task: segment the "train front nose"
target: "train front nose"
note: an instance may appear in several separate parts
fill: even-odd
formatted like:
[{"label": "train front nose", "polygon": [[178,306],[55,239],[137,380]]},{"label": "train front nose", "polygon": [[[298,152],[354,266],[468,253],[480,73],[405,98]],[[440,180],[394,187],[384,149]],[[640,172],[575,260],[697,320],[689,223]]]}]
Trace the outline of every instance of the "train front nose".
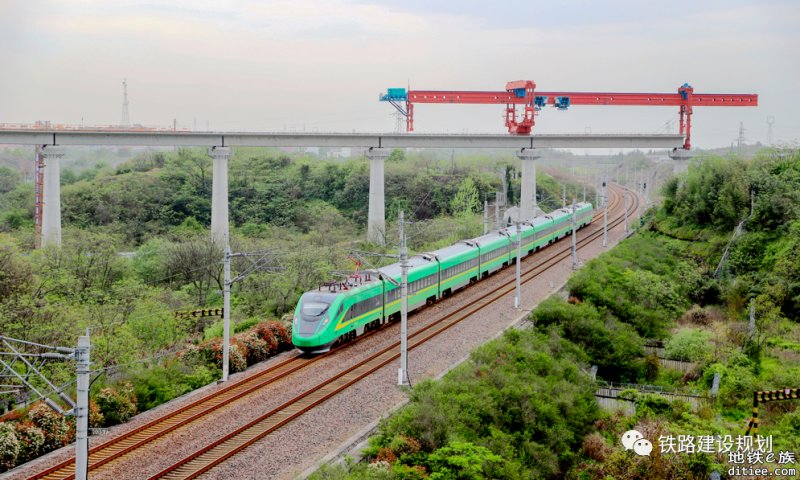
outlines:
[{"label": "train front nose", "polygon": [[333,299],[327,295],[314,292],[310,292],[302,296],[294,317],[292,337],[294,345],[304,351],[316,353],[329,350],[330,346],[334,340],[326,328],[330,322],[329,310]]}]

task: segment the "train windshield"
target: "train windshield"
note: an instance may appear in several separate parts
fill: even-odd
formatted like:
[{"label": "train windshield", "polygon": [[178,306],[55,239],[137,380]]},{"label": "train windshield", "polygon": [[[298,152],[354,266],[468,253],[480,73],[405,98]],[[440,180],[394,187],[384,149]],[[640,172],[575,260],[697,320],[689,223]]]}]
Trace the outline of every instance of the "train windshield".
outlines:
[{"label": "train windshield", "polygon": [[302,314],[306,316],[310,316],[315,317],[319,316],[326,312],[330,304],[323,301],[315,300],[305,300],[302,305]]}]

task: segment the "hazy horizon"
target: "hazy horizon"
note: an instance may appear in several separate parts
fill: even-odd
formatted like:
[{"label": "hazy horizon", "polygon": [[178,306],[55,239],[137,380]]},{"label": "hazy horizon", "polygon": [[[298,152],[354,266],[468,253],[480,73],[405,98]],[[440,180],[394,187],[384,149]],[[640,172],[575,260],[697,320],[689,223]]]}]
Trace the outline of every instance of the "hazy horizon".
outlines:
[{"label": "hazy horizon", "polygon": [[[128,81],[130,123],[152,126],[172,126],[197,130],[324,131],[395,131],[394,109],[377,97],[389,87],[441,90],[502,90],[508,80],[532,79],[540,90],[643,92],[674,92],[686,81],[699,93],[758,93],[759,108],[696,108],[693,118],[693,146],[704,148],[724,147],[735,141],[742,121],[748,143],[767,142],[767,117],[774,117],[773,136],[776,143],[797,143],[800,124],[796,86],[800,65],[787,54],[800,44],[800,3],[785,1],[632,2],[516,1],[488,8],[483,2],[364,1],[238,2],[183,1],[119,2],[49,0],[0,4],[0,38],[6,46],[0,53],[7,75],[0,76],[3,99],[0,123],[32,123],[37,120],[71,124],[100,125],[120,124],[122,112],[122,80]],[[677,107],[590,107],[586,106],[562,112],[547,107],[539,116],[533,133],[677,133]],[[420,133],[504,133],[502,105],[417,105],[414,129]]]}]

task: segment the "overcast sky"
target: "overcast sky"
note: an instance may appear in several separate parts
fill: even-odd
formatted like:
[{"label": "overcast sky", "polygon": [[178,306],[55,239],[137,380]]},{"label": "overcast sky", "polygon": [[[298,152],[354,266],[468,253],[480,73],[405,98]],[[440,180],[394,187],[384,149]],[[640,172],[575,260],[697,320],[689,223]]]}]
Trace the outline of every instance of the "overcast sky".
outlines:
[{"label": "overcast sky", "polygon": [[[774,117],[774,140],[797,143],[800,136],[800,1],[583,1],[565,0],[512,2],[405,0],[246,1],[162,0],[0,0],[0,123],[32,122],[36,120],[92,125],[120,123],[122,108],[122,79],[128,78],[130,122],[156,126],[171,125],[174,118],[181,127],[213,130],[312,131],[394,131],[393,107],[377,98],[388,87],[453,90],[502,90],[508,80],[532,79],[542,91],[674,92],[686,81],[699,93],[759,93],[759,108],[696,108],[692,144],[701,147],[726,146],[736,139],[742,121],[748,142],[766,141],[768,116]],[[536,133],[651,133],[678,132],[676,107],[577,107],[563,113],[547,107],[537,118]],[[420,133],[446,132],[503,133],[503,106],[417,105],[414,125]]]}]

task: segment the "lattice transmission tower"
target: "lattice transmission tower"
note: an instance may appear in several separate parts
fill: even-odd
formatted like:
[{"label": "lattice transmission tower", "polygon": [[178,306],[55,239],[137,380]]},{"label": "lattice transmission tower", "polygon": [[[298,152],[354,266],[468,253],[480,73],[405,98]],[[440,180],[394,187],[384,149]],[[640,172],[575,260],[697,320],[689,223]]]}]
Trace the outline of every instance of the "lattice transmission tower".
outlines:
[{"label": "lattice transmission tower", "polygon": [[768,116],[766,120],[767,126],[767,145],[769,146],[773,145],[774,140],[773,133],[774,116]]},{"label": "lattice transmission tower", "polygon": [[130,126],[129,113],[129,104],[127,92],[127,79],[124,79],[122,83],[123,85],[123,102],[122,109],[121,126]]},{"label": "lattice transmission tower", "polygon": [[743,123],[744,122],[740,122],[739,130],[739,134],[737,138],[737,148],[740,149],[745,145],[745,129]]}]

